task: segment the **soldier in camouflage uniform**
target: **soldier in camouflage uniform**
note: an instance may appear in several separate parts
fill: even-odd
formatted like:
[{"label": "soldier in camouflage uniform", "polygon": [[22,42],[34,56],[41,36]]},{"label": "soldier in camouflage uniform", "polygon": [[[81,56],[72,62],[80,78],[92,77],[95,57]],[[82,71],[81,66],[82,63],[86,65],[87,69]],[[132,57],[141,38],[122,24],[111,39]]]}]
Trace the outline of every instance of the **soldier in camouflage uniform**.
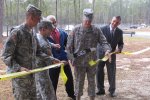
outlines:
[{"label": "soldier in camouflage uniform", "polygon": [[[35,74],[35,78],[37,87],[37,99],[40,100],[56,100],[56,96],[55,93],[51,80],[49,76],[49,70],[45,70],[47,71],[43,71]],[[39,34],[37,34],[37,38],[41,47],[42,52],[43,52],[48,55],[51,56],[52,56],[51,50],[51,46],[48,40],[47,39],[47,38],[50,34],[54,28],[54,26],[50,23],[52,22],[44,20],[42,21],[38,24],[39,32]],[[48,65],[51,65],[49,64],[48,64],[43,61],[39,60],[38,63],[38,67],[44,67]],[[52,57],[53,61],[54,63],[55,61],[54,57],[53,59]],[[52,62],[51,63],[52,65]]]},{"label": "soldier in camouflage uniform", "polygon": [[[8,67],[8,72],[10,73],[22,71],[25,71],[33,69],[36,67],[36,56],[48,62],[50,62],[51,61],[49,56],[41,52],[41,51],[40,47],[36,38],[36,34],[33,34],[32,29],[33,27],[37,25],[41,18],[41,12],[39,9],[32,5],[29,5],[27,8],[26,14],[26,18],[24,23],[13,29],[10,33],[10,35],[6,41],[2,54],[2,59],[4,62]],[[36,90],[35,79],[33,74],[30,74],[30,75],[12,79],[12,82],[13,92],[15,100],[36,100]]]},{"label": "soldier in camouflage uniform", "polygon": [[[75,54],[76,54],[82,51],[86,50],[90,48],[96,48],[98,43],[100,43],[103,47],[103,48],[106,52],[106,54],[109,54],[110,49],[111,49],[100,29],[99,29],[95,26],[91,24],[93,17],[93,13],[92,9],[84,9],[83,12],[83,20],[82,24],[76,26],[73,30],[69,35],[67,46],[68,49],[70,53]],[[73,64],[75,65],[74,69],[75,73],[75,90],[76,100],[80,100],[80,98],[83,94],[83,88],[84,84],[85,76],[87,73],[88,85],[88,94],[90,98],[90,100],[94,100],[95,98],[95,81],[96,67],[90,67],[88,63],[91,59],[96,60],[96,49],[95,52],[90,52],[85,54],[81,56],[76,56],[78,57],[74,58]]]}]

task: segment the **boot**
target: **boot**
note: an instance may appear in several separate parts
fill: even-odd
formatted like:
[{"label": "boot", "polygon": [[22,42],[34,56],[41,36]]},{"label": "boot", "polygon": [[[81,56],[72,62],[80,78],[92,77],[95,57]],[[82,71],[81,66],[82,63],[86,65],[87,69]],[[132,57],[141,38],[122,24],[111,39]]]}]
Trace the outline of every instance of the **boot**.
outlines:
[{"label": "boot", "polygon": [[71,100],[76,100],[76,99],[75,95],[74,97],[71,97]]},{"label": "boot", "polygon": [[90,96],[90,98],[89,96],[90,100],[95,100],[95,96]]}]

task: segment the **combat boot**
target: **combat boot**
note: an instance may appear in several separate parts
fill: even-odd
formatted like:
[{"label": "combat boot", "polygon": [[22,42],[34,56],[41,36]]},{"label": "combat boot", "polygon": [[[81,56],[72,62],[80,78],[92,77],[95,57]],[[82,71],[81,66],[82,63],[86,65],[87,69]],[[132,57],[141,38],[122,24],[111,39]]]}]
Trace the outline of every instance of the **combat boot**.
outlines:
[{"label": "combat boot", "polygon": [[76,100],[81,100],[81,96],[76,96]]},{"label": "combat boot", "polygon": [[89,96],[90,100],[95,100],[95,96],[90,96],[90,98]]}]

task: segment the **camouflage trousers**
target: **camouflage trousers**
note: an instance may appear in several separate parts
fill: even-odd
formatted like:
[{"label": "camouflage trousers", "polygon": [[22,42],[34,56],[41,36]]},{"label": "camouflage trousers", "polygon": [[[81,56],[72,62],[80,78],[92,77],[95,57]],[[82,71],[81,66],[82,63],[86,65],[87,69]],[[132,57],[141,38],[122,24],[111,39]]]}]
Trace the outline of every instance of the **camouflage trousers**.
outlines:
[{"label": "camouflage trousers", "polygon": [[12,79],[12,82],[13,92],[15,100],[36,100],[36,90],[35,79],[33,74],[25,76],[18,78]]},{"label": "camouflage trousers", "polygon": [[55,93],[51,80],[49,76],[49,70],[45,70],[47,71],[43,71],[35,74],[36,85],[37,89],[37,100],[57,100],[56,97]]},{"label": "camouflage trousers", "polygon": [[83,90],[85,78],[85,77],[87,73],[88,87],[88,95],[91,96],[95,96],[95,81],[96,67],[90,67],[89,65],[85,66],[86,65],[82,65],[80,66],[75,66],[74,70],[75,72],[74,71],[75,77],[75,96],[82,96],[83,94]]}]

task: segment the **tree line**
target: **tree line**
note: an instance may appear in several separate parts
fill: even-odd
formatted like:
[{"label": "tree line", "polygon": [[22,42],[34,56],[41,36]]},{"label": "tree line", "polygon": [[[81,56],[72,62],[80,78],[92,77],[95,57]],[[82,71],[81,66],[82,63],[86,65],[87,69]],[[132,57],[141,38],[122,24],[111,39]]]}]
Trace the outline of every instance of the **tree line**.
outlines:
[{"label": "tree line", "polygon": [[75,24],[81,23],[82,16],[82,12],[84,8],[91,8],[94,10],[94,14],[95,18],[94,19],[94,23],[99,24],[107,24],[113,16],[118,15],[120,15],[122,18],[122,23],[125,24],[142,24],[140,23],[150,24],[150,0],[0,0],[0,29],[1,33],[3,29],[3,26],[12,27],[12,26],[20,24],[22,22],[23,22],[24,17],[26,8],[29,3],[30,3],[38,7],[42,10],[43,14],[43,16],[46,16],[50,14],[56,15],[58,21],[60,25],[72,24],[76,25]]}]

